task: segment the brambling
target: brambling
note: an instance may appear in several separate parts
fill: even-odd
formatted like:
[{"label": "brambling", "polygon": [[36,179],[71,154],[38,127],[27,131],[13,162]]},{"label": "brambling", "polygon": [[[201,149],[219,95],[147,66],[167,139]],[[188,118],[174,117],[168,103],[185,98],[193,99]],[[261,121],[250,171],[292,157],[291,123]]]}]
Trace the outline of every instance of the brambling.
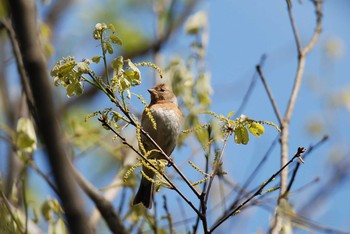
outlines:
[{"label": "brambling", "polygon": [[[162,83],[161,83],[148,90],[152,99],[148,107],[156,123],[156,128],[155,130],[150,119],[145,111],[143,112],[141,122],[142,127],[152,138],[165,153],[166,155],[170,156],[176,146],[182,123],[183,116],[178,107],[176,96],[169,87]],[[154,193],[154,186],[152,182],[142,176],[140,185],[133,202],[134,205],[141,203],[147,208],[151,209]],[[146,151],[157,149],[156,146],[152,143],[148,137],[143,134],[141,136],[141,141]],[[165,157],[160,152],[152,152],[148,158],[151,159],[164,159]],[[143,171],[148,177],[153,178],[154,176],[154,171],[146,167],[143,167]]]}]

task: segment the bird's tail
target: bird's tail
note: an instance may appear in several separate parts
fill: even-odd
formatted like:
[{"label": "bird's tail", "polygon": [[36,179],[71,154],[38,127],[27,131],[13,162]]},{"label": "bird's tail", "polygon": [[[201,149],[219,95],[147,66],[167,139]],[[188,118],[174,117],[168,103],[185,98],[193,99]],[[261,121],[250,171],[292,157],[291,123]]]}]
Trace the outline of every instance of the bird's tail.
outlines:
[{"label": "bird's tail", "polygon": [[146,178],[142,177],[142,179],[137,193],[134,199],[133,204],[134,205],[141,203],[147,208],[150,209],[152,208],[153,197],[154,187],[153,183],[147,180]]}]

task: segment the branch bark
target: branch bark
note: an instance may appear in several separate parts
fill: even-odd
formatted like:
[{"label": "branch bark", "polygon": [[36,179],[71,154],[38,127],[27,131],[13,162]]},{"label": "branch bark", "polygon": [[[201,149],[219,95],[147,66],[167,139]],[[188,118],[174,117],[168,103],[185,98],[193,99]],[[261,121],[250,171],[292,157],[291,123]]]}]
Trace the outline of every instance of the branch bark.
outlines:
[{"label": "branch bark", "polygon": [[42,52],[42,48],[39,42],[38,35],[38,28],[36,18],[35,0],[11,0],[9,3],[12,15],[12,20],[23,60],[24,67],[29,79],[30,87],[32,91],[35,104],[37,117],[36,122],[48,155],[48,159],[58,188],[60,192],[60,198],[65,213],[69,228],[71,233],[92,233],[85,216],[82,201],[78,193],[76,184],[69,168],[67,159],[63,145],[62,138],[57,123],[54,109],[53,101],[50,90],[46,61]]},{"label": "branch bark", "polygon": [[[307,55],[312,49],[315,45],[319,37],[322,30],[322,0],[312,0],[316,10],[316,25],[314,33],[310,40],[305,47],[302,47],[295,23],[291,4],[287,4],[288,13],[293,32],[298,54],[298,63],[292,91],[285,114],[281,126],[281,135],[280,139],[281,145],[281,165],[285,165],[288,161],[289,155],[289,126],[293,112],[299,92],[304,72],[306,60]],[[284,203],[287,199],[284,195],[287,190],[288,186],[288,170],[284,170],[281,174],[280,179],[280,193],[278,201],[278,206]],[[270,232],[272,234],[279,234],[283,226],[282,221],[282,217],[276,212],[275,216]]]}]

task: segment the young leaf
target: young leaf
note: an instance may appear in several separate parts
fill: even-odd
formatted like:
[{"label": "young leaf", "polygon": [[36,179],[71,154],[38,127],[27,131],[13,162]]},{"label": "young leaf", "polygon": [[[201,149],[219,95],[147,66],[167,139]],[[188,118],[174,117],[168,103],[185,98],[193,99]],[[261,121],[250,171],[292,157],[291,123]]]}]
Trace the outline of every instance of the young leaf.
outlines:
[{"label": "young leaf", "polygon": [[105,48],[109,54],[113,54],[114,51],[113,48],[112,44],[108,42],[103,43],[105,44]]},{"label": "young leaf", "polygon": [[71,72],[76,65],[76,62],[74,61],[70,61],[72,62],[68,62],[59,67],[58,72],[58,76],[64,76],[68,73]]},{"label": "young leaf", "polygon": [[248,129],[253,135],[258,137],[264,133],[264,126],[263,126],[260,124],[256,122],[252,122],[248,124]]},{"label": "young leaf", "polygon": [[91,71],[88,65],[88,63],[84,62],[79,62],[77,65],[78,71],[82,73],[82,74],[86,74],[90,72]]},{"label": "young leaf", "polygon": [[91,59],[94,63],[98,64],[100,62],[101,56],[95,56]]},{"label": "young leaf", "polygon": [[82,94],[83,92],[83,88],[82,83],[77,80],[67,86],[66,91],[67,96],[70,97],[75,96],[73,95],[78,95],[78,96]]},{"label": "young leaf", "polygon": [[119,72],[121,68],[122,70],[124,63],[123,58],[122,56],[118,56],[118,57],[112,60],[111,64],[113,69],[117,72]]},{"label": "young leaf", "polygon": [[113,34],[109,36],[110,39],[112,43],[116,44],[120,46],[122,46],[122,42],[120,38]]},{"label": "young leaf", "polygon": [[124,73],[129,81],[130,81],[131,85],[137,85],[141,83],[141,74],[138,68],[129,60],[128,59],[128,63],[129,69],[124,72],[126,73]]},{"label": "young leaf", "polygon": [[236,128],[234,136],[234,139],[237,144],[242,144],[246,145],[249,141],[249,137],[247,129],[245,127],[241,126],[241,127]]},{"label": "young leaf", "polygon": [[30,119],[24,118],[20,118],[17,123],[16,140],[16,146],[21,150],[25,152],[31,153],[35,151],[37,146],[37,140],[36,135],[33,124],[32,123]]},{"label": "young leaf", "polygon": [[115,29],[114,25],[113,24],[109,24],[108,28],[109,28],[114,34],[116,30]]},{"label": "young leaf", "polygon": [[232,111],[230,113],[229,111],[227,118],[230,119],[233,115],[233,114],[236,112]]}]

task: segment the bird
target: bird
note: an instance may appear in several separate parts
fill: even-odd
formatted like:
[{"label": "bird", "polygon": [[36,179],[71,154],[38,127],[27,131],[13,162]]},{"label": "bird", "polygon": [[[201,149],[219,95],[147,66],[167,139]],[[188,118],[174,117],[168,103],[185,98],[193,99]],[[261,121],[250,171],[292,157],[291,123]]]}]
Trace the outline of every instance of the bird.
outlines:
[{"label": "bird", "polygon": [[[163,83],[161,83],[148,90],[150,94],[151,98],[148,108],[156,124],[156,130],[154,127],[150,118],[144,109],[141,120],[141,126],[150,136],[164,152],[168,156],[170,156],[176,145],[181,128],[183,119],[183,115],[178,106],[177,98],[171,89]],[[154,186],[152,182],[142,176],[138,191],[135,196],[133,203],[133,205],[141,203],[147,208],[151,210],[152,206],[154,193]],[[141,133],[141,142],[147,152],[157,148],[147,136]],[[153,151],[148,157],[148,159],[165,159],[165,156],[159,152]],[[154,178],[154,171],[144,166],[143,167],[143,171],[149,178]]]}]

